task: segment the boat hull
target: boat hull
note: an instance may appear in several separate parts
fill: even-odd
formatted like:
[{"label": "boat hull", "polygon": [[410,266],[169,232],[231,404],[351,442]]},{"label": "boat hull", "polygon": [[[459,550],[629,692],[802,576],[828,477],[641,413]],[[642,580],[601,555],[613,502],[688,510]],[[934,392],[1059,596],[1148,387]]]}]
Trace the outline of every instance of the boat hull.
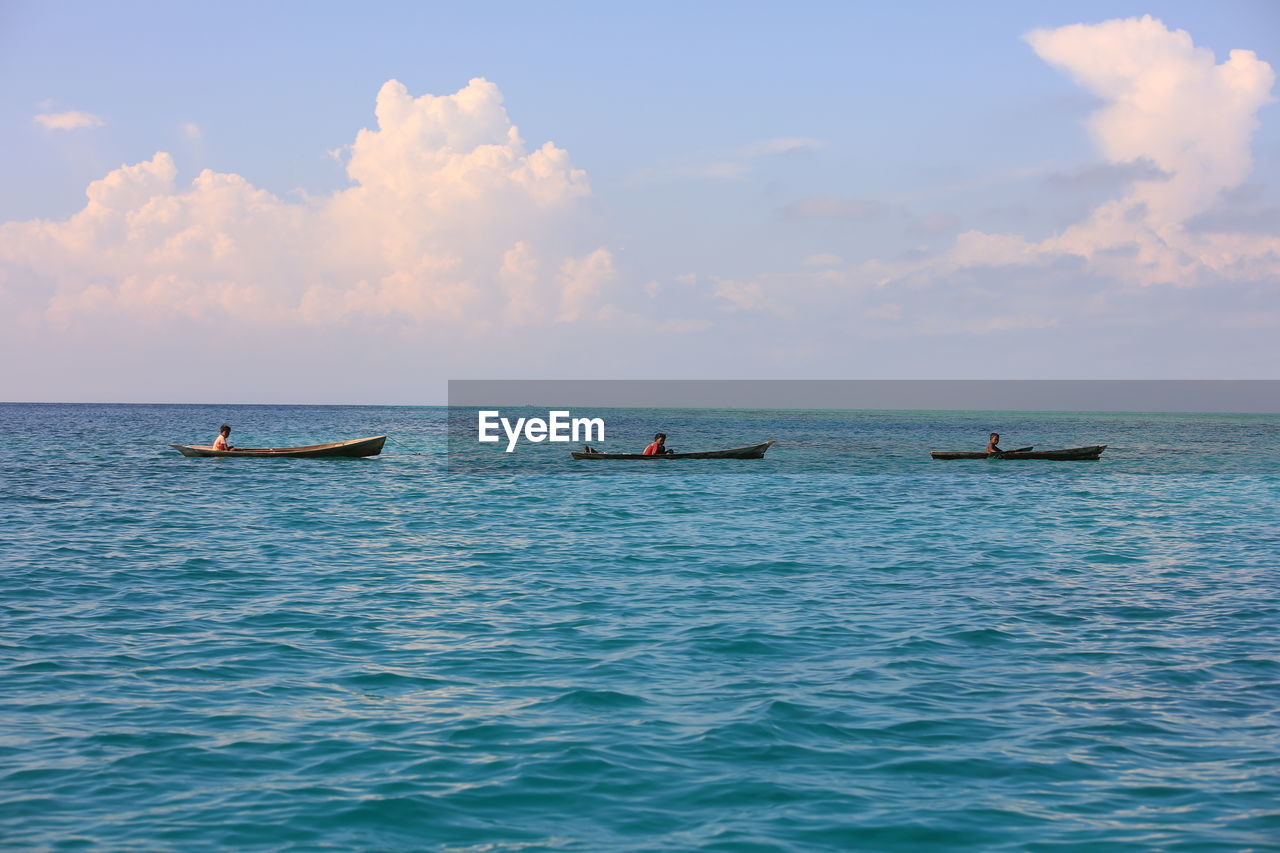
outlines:
[{"label": "boat hull", "polygon": [[1083,447],[1044,451],[995,453],[960,451],[936,451],[931,453],[932,458],[945,460],[966,459],[1036,460],[1085,461],[1098,459],[1102,452],[1106,449],[1107,445],[1096,445]]},{"label": "boat hull", "polygon": [[772,440],[761,444],[724,450],[656,455],[603,453],[597,452],[575,451],[570,453],[575,460],[647,460],[652,461],[686,459],[750,459],[763,458],[768,449],[777,442]]},{"label": "boat hull", "polygon": [[379,455],[387,437],[383,435],[373,437],[315,445],[281,448],[240,448],[224,451],[216,450],[209,446],[190,446],[174,444],[169,445],[187,457],[242,458],[361,458]]}]

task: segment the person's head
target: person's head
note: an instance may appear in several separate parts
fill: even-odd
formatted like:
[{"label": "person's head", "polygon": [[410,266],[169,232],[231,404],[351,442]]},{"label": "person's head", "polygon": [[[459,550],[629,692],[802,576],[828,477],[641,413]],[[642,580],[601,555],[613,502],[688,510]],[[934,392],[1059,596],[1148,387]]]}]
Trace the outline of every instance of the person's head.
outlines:
[{"label": "person's head", "polygon": [[231,426],[227,424],[223,424],[220,428],[220,434],[224,436],[228,436],[231,431]]},{"label": "person's head", "polygon": [[665,433],[659,433],[661,432],[655,434],[654,441],[660,443],[664,443],[667,437]]},{"label": "person's head", "polygon": [[998,442],[1000,438],[1000,433],[991,432],[989,436],[990,441]]}]

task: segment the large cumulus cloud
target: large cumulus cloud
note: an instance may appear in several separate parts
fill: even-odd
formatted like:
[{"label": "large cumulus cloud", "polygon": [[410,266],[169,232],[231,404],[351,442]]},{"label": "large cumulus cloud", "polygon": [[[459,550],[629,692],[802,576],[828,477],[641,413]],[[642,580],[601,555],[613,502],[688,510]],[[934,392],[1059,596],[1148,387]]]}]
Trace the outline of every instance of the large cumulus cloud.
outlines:
[{"label": "large cumulus cloud", "polygon": [[[1125,329],[1177,313],[1218,323],[1217,338],[1230,337],[1223,329],[1276,321],[1274,286],[1280,278],[1280,236],[1274,229],[1205,227],[1253,168],[1251,145],[1261,110],[1273,100],[1274,69],[1250,50],[1232,50],[1221,63],[1208,48],[1195,46],[1190,35],[1149,16],[1033,31],[1024,37],[1036,54],[1090,92],[1100,104],[1087,120],[1087,129],[1104,163],[1089,171],[1115,187],[1115,196],[1091,209],[1082,219],[1041,240],[1016,232],[964,231],[941,248],[861,260],[834,271],[763,275],[716,288],[713,295],[725,312],[753,311],[768,315],[839,316],[867,337],[914,335],[928,339],[963,333],[979,335],[1071,325],[1122,337]],[[1169,289],[1218,292],[1222,299],[1169,296]],[[1185,353],[1187,323],[1165,345]],[[1200,369],[1221,369],[1222,356],[1211,356]],[[1270,300],[1258,296],[1270,288]]]},{"label": "large cumulus cloud", "polygon": [[[1274,70],[1249,50],[1233,50],[1221,61],[1187,34],[1146,17],[1034,31],[1025,37],[1031,51],[1085,89],[1099,104],[1086,122],[1100,162],[1051,178],[1054,186],[1092,188],[1108,196],[1076,211],[1055,233],[961,229],[960,220],[943,214],[914,221],[905,207],[834,196],[814,196],[782,209],[788,226],[835,226],[890,219],[928,240],[905,251],[833,245],[793,270],[759,270],[728,256],[704,269],[665,269],[681,251],[619,263],[587,176],[555,144],[527,145],[509,118],[496,85],[478,78],[454,94],[414,96],[393,80],[376,95],[376,122],[342,150],[349,186],[321,196],[283,199],[234,174],[206,171],[185,183],[168,153],[116,169],[89,186],[84,208],[64,220],[0,224],[0,370],[30,370],[9,396],[43,397],[46,384],[88,400],[98,386],[138,400],[152,391],[173,400],[178,373],[162,363],[242,358],[233,367],[288,374],[259,382],[255,399],[279,399],[286,384],[385,374],[384,390],[363,399],[420,398],[405,377],[483,375],[784,375],[1044,376],[1273,375],[1280,241],[1267,199],[1245,199],[1259,114],[1273,98]],[[738,162],[814,147],[809,141],[787,137],[738,151]],[[239,399],[236,376],[199,398]],[[76,370],[87,376],[78,387],[66,378]]]},{"label": "large cumulus cloud", "polygon": [[[453,95],[413,97],[401,83],[389,80],[376,95],[377,128],[361,130],[346,151],[349,188],[318,198],[288,202],[235,175],[204,171],[187,186],[177,185],[177,166],[168,152],[115,170],[88,186],[86,206],[67,220],[14,222],[0,226],[0,283],[11,307],[20,307],[27,323],[71,327],[117,321],[162,324],[176,318],[274,326],[358,323],[425,329],[441,325],[573,321],[590,315],[604,304],[603,288],[613,279],[612,254],[602,246],[581,243],[583,203],[592,193],[586,173],[574,167],[567,152],[549,142],[530,151],[506,113],[498,86],[478,78]],[[511,258],[519,258],[521,276],[510,276]]]},{"label": "large cumulus cloud", "polygon": [[1224,193],[1244,181],[1252,169],[1251,139],[1259,124],[1258,111],[1271,101],[1275,72],[1251,50],[1234,50],[1219,64],[1211,50],[1194,44],[1190,35],[1149,16],[1030,32],[1025,39],[1041,58],[1059,68],[1103,102],[1086,123],[1104,161],[1133,177],[1121,197],[1102,203],[1083,220],[1042,241],[1030,241],[1017,234],[964,233],[939,263],[908,266],[907,271],[1053,263],[1064,256],[1083,258],[1086,268],[1123,284],[1191,286],[1220,278],[1250,279],[1280,273],[1280,236],[1202,233],[1187,227],[1192,219],[1215,206]]}]

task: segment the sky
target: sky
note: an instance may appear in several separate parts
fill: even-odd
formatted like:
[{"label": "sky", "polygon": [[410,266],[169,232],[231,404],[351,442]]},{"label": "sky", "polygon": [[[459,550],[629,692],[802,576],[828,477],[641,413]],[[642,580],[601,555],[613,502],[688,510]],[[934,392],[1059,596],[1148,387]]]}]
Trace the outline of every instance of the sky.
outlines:
[{"label": "sky", "polygon": [[1259,379],[1280,377],[1280,117],[1274,71],[1280,61],[1280,6],[1273,3],[792,3],[608,4],[43,3],[0,1],[0,399],[34,401],[440,403],[449,378]]}]

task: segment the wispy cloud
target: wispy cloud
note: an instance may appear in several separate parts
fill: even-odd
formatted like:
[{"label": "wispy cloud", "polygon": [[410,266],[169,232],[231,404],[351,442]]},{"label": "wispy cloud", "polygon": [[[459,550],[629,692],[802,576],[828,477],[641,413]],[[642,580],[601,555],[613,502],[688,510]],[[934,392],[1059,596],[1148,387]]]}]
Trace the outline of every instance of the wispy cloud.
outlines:
[{"label": "wispy cloud", "polygon": [[894,206],[879,201],[828,196],[813,196],[794,201],[781,208],[780,213],[785,218],[795,220],[812,220],[821,219],[859,221],[887,215],[895,211]]},{"label": "wispy cloud", "polygon": [[1171,173],[1160,168],[1148,158],[1141,157],[1133,161],[1113,163],[1096,163],[1069,170],[1056,171],[1046,176],[1045,181],[1051,188],[1067,190],[1108,189],[1119,188],[1137,181],[1166,181],[1173,177]]},{"label": "wispy cloud", "polygon": [[916,236],[931,237],[949,233],[954,233],[960,229],[961,225],[960,219],[955,215],[947,213],[935,213],[918,217],[912,220],[908,227],[908,232]]},{"label": "wispy cloud", "polygon": [[808,155],[822,148],[824,144],[821,140],[804,137],[777,137],[722,151],[689,157],[680,161],[642,169],[632,174],[632,180],[643,181],[670,179],[742,180],[757,168],[762,161],[774,158]]},{"label": "wispy cloud", "polygon": [[804,137],[780,137],[761,141],[739,149],[737,153],[740,158],[750,160],[773,156],[784,155],[806,154],[811,153],[823,147],[824,143],[820,140]]},{"label": "wispy cloud", "polygon": [[46,130],[72,130],[97,127],[104,125],[105,121],[99,116],[83,111],[40,112],[33,117],[34,122]]}]

